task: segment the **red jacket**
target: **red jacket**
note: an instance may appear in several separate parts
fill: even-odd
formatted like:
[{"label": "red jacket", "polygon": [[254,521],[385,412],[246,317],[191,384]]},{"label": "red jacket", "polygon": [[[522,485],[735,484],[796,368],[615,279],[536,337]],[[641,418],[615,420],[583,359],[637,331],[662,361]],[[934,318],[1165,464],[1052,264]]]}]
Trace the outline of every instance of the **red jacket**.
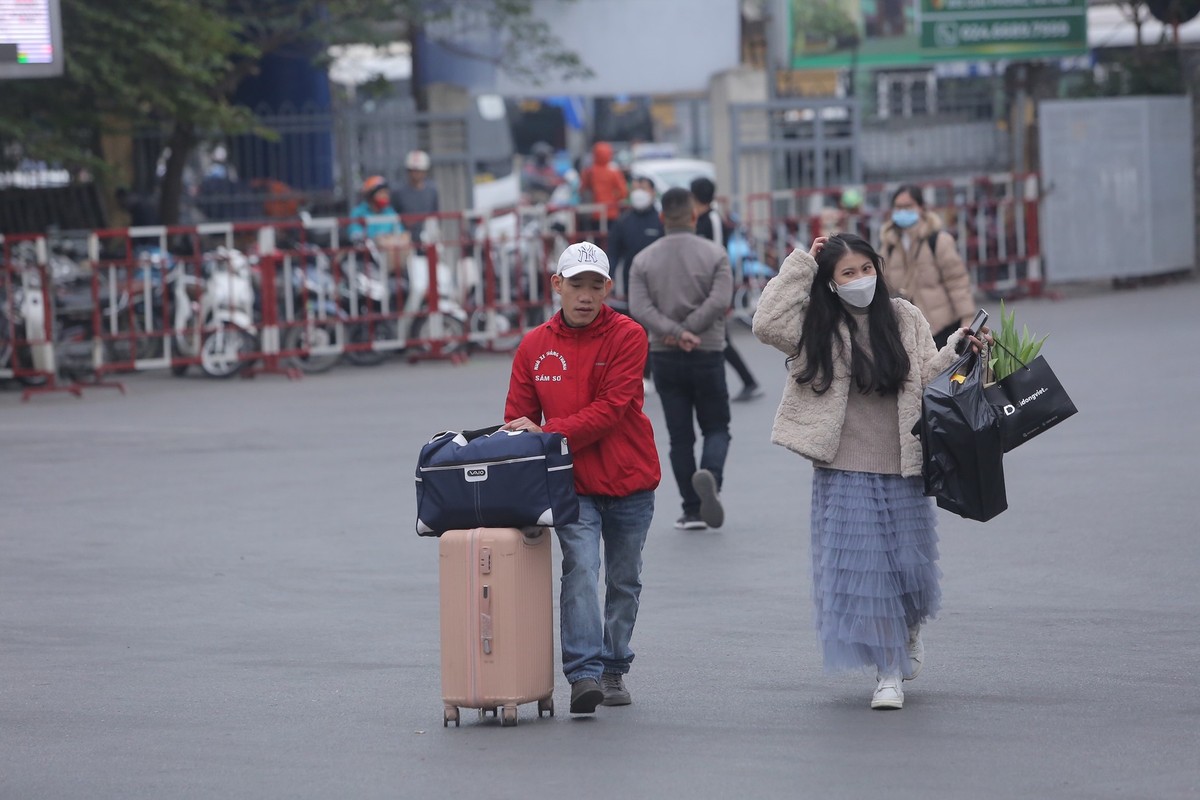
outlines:
[{"label": "red jacket", "polygon": [[524,416],[537,423],[546,431],[564,433],[572,450],[576,489],[579,494],[618,497],[656,488],[662,476],[651,423],[643,411],[644,393],[642,375],[647,353],[647,334],[638,323],[604,305],[597,319],[585,328],[567,327],[560,312],[525,336],[515,354],[504,417],[507,422]]}]

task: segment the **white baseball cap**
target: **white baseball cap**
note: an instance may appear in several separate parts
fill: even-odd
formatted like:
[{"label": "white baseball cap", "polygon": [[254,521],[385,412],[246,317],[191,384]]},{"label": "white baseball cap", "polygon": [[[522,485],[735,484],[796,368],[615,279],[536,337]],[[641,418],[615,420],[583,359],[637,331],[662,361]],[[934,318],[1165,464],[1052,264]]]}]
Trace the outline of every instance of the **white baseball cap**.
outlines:
[{"label": "white baseball cap", "polygon": [[570,245],[559,258],[556,273],[566,279],[585,272],[594,272],[602,275],[606,278],[610,277],[608,258],[601,247],[589,242],[584,242]]}]

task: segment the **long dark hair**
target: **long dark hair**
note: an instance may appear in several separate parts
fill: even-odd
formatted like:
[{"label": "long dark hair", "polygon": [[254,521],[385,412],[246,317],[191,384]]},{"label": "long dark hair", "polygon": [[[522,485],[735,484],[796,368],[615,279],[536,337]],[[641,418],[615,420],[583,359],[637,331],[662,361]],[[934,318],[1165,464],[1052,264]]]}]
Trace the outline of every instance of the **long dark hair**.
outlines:
[{"label": "long dark hair", "polygon": [[[836,324],[843,321],[851,335],[851,374],[853,382],[864,395],[874,390],[882,394],[896,393],[907,378],[911,360],[901,344],[898,324],[887,285],[882,273],[883,260],[867,241],[856,235],[844,233],[829,238],[816,260],[818,268],[811,292],[810,302],[803,324],[797,353],[804,355],[804,366],[794,379],[801,385],[809,384],[817,394],[823,394],[832,385],[834,348],[845,349]],[[865,256],[874,264],[877,277],[875,293],[868,310],[870,354],[863,351],[854,335],[858,326],[856,320],[829,286],[836,265],[848,252]]]}]

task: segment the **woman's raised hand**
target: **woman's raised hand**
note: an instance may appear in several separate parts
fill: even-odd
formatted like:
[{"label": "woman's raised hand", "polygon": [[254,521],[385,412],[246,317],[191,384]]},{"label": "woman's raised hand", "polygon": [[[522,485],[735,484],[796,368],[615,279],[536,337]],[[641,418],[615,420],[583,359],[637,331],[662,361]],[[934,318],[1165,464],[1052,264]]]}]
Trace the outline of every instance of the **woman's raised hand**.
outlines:
[{"label": "woman's raised hand", "polygon": [[810,255],[815,259],[824,247],[826,242],[828,241],[828,237],[821,236],[816,238],[813,242],[809,252]]}]

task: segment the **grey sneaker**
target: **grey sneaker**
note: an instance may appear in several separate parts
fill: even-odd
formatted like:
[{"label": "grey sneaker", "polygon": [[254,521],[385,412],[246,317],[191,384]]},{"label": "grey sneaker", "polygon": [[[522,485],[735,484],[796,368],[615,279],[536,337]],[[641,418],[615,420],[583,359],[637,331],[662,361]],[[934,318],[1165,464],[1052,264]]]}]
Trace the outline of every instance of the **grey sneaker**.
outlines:
[{"label": "grey sneaker", "polygon": [[598,681],[593,678],[584,678],[572,684],[570,708],[570,714],[589,714],[594,713],[596,707],[606,698]]},{"label": "grey sneaker", "polygon": [[675,528],[682,530],[705,530],[709,526],[700,518],[698,514],[686,512],[675,522]]},{"label": "grey sneaker", "polygon": [[724,521],[724,511],[719,496],[716,478],[708,469],[701,469],[696,471],[692,477],[692,484],[701,501],[699,516],[709,527],[718,528],[722,526]]},{"label": "grey sneaker", "polygon": [[622,674],[606,672],[602,675],[601,681],[604,697],[601,705],[608,706],[622,706],[631,704],[631,695],[625,686]]}]

